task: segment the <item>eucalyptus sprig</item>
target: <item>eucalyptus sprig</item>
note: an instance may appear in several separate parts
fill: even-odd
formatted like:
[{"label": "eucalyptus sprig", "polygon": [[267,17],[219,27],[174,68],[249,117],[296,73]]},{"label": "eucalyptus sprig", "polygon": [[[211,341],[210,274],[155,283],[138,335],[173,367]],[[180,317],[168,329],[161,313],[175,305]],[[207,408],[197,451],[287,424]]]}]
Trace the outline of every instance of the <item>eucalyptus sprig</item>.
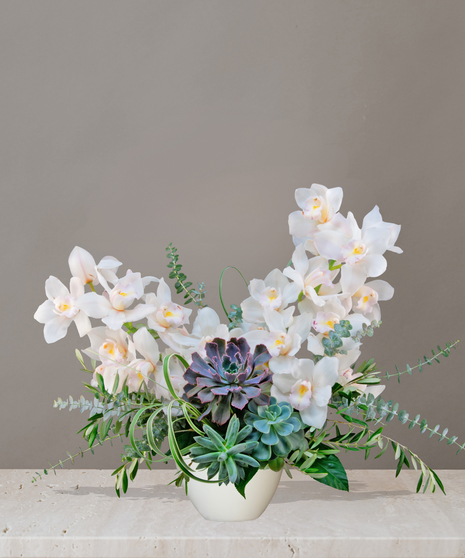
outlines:
[{"label": "eucalyptus sprig", "polygon": [[187,276],[182,271],[182,264],[179,263],[179,256],[177,253],[177,249],[170,243],[166,249],[169,260],[168,266],[171,270],[168,278],[176,280],[175,287],[177,294],[180,294],[184,292],[184,304],[186,305],[192,302],[200,308],[206,307],[203,301],[206,295],[205,283],[198,283],[198,288],[196,289],[192,288],[193,283],[187,280]]}]

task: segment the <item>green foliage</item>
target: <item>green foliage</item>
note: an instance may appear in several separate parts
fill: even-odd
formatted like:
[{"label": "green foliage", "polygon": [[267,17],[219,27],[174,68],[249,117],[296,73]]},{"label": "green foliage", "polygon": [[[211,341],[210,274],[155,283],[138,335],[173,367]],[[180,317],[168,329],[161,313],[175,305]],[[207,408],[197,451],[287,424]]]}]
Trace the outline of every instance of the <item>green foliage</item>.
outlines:
[{"label": "green foliage", "polygon": [[175,280],[175,288],[178,295],[184,292],[184,304],[186,305],[192,302],[201,309],[205,306],[203,302],[206,294],[205,283],[198,283],[198,288],[196,289],[192,288],[193,283],[187,280],[187,276],[182,271],[182,266],[179,262],[179,256],[177,253],[177,249],[170,243],[166,249],[168,257],[170,261],[167,267],[171,269],[171,271],[168,278]]},{"label": "green foliage", "polygon": [[350,338],[350,331],[353,327],[348,320],[341,320],[340,322],[334,325],[334,330],[329,332],[328,337],[324,337],[322,340],[325,355],[330,357],[334,356],[339,353],[343,354],[346,352],[341,349],[343,345],[343,338]]},{"label": "green foliage", "polygon": [[372,337],[374,333],[374,328],[380,327],[382,323],[383,322],[379,321],[373,320],[369,326],[365,324],[362,325],[362,329],[357,335],[352,338],[356,342],[360,342],[363,337],[365,336]]},{"label": "green foliage", "polygon": [[412,419],[406,410],[399,410],[399,404],[395,403],[391,400],[386,402],[383,398],[379,397],[375,399],[373,395],[369,394],[368,396],[362,396],[358,402],[354,403],[348,408],[349,412],[356,412],[363,415],[366,421],[375,421],[375,425],[383,420],[390,423],[396,416],[403,425],[407,424],[409,429],[413,429],[415,426],[419,426],[421,434],[428,432],[430,438],[437,434],[439,442],[446,440],[448,445],[454,444],[458,446],[457,454],[465,448],[465,443],[461,445],[457,442],[458,436],[447,436],[448,432],[448,428],[443,429],[441,433],[439,424],[433,429],[429,427],[426,419],[421,420],[421,416],[418,414]]},{"label": "green foliage", "polygon": [[219,433],[205,423],[203,429],[206,436],[198,436],[194,438],[196,443],[190,450],[192,461],[197,464],[197,470],[207,469],[207,475],[209,480],[218,475],[221,484],[235,483],[241,480],[246,480],[245,469],[249,467],[259,469],[259,464],[250,454],[259,442],[246,440],[252,430],[252,426],[245,426],[240,431],[240,422],[235,414],[229,421],[227,430],[224,439]]},{"label": "green foliage", "polygon": [[316,459],[310,467],[306,468],[300,467],[301,471],[311,476],[320,483],[325,484],[333,488],[344,491],[349,491],[349,484],[346,472],[341,462],[335,454],[329,454]]},{"label": "green foliage", "polygon": [[271,398],[271,405],[266,405],[259,406],[252,402],[248,405],[249,411],[246,412],[244,416],[245,423],[254,428],[248,439],[257,441],[258,445],[253,451],[252,456],[259,461],[266,462],[272,460],[272,454],[276,457],[287,457],[290,452],[300,447],[305,440],[303,426],[298,413],[294,412],[292,406],[286,402],[277,403],[275,398]]},{"label": "green foliage", "polygon": [[243,321],[243,316],[241,307],[234,304],[232,304],[231,307],[231,312],[229,312],[227,316],[230,322],[228,326],[228,328],[231,332],[232,329],[240,327]]},{"label": "green foliage", "polygon": [[459,342],[459,339],[453,343],[446,343],[446,348],[442,349],[438,344],[437,347],[437,351],[431,349],[432,357],[423,356],[423,362],[420,356],[418,360],[418,364],[414,366],[406,365],[406,370],[400,372],[396,364],[396,369],[396,373],[392,374],[387,373],[380,378],[389,380],[392,377],[397,377],[400,384],[400,376],[406,373],[412,376],[412,371],[418,368],[421,373],[423,370],[423,365],[432,365],[434,361],[440,363],[439,357],[441,356],[447,358],[450,354],[452,347],[454,350]]}]

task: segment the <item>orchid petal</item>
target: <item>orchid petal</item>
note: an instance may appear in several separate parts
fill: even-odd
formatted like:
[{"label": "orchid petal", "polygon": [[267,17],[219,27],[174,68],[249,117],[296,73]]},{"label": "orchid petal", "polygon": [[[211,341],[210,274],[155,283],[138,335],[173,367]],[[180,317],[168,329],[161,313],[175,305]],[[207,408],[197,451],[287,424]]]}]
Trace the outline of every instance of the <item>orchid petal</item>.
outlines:
[{"label": "orchid petal", "polygon": [[52,300],[47,300],[39,306],[34,315],[34,319],[43,324],[57,317],[54,311],[55,306]]},{"label": "orchid petal", "polygon": [[[87,334],[92,330],[92,326],[89,317],[81,311],[74,317],[74,321],[78,331],[79,336],[82,337]],[[94,358],[96,357],[91,357]]]},{"label": "orchid petal", "polygon": [[352,265],[345,264],[341,270],[341,278],[340,282],[341,286],[343,292],[352,295],[356,292],[362,287],[366,280],[367,276],[365,269],[358,265]]},{"label": "orchid petal", "polygon": [[327,406],[319,407],[313,401],[310,406],[300,412],[301,418],[304,423],[309,426],[312,426],[318,429],[322,428],[326,420],[327,416]]},{"label": "orchid petal", "polygon": [[112,307],[109,301],[104,297],[93,292],[85,294],[78,299],[77,304],[81,311],[82,311],[90,317],[100,319],[106,317],[112,311]]},{"label": "orchid petal", "polygon": [[70,283],[70,294],[76,299],[77,299],[84,295],[84,284],[80,278],[74,276],[74,277],[71,278]]},{"label": "orchid petal", "polygon": [[73,320],[62,316],[57,316],[46,323],[44,327],[44,337],[46,342],[50,344],[55,342],[65,337],[67,332],[68,328],[72,321]]},{"label": "orchid petal", "polygon": [[144,358],[144,359],[153,364],[154,367],[156,367],[158,363],[160,357],[160,353],[157,342],[145,327],[139,329],[133,336],[134,344],[136,349]]},{"label": "orchid petal", "polygon": [[371,288],[378,293],[378,300],[385,301],[392,299],[394,292],[394,288],[387,282],[383,280],[377,280],[369,282],[366,286]]},{"label": "orchid petal", "polygon": [[45,289],[47,297],[52,300],[60,296],[66,296],[70,294],[66,286],[57,278],[51,275],[45,282]]},{"label": "orchid petal", "polygon": [[77,246],[71,252],[68,260],[70,271],[73,276],[80,279],[84,285],[90,282],[96,281],[97,277],[95,260],[89,252]]},{"label": "orchid petal", "polygon": [[313,377],[313,385],[316,387],[322,388],[326,386],[332,386],[337,381],[338,377],[338,372],[339,362],[336,357],[328,357],[326,356],[317,363],[314,368]]}]

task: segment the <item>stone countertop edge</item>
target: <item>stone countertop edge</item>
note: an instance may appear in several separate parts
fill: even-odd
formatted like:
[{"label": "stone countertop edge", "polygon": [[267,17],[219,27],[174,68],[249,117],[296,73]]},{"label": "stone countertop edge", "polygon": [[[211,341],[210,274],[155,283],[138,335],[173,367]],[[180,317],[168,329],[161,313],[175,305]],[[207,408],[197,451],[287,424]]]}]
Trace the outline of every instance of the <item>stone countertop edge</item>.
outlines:
[{"label": "stone countertop edge", "polygon": [[396,479],[393,470],[348,470],[351,493],[336,491],[299,473],[293,474],[293,480],[283,476],[273,501],[261,517],[255,521],[231,523],[208,522],[200,516],[182,490],[168,484],[174,477],[174,470],[142,470],[121,500],[114,493],[114,480],[109,470],[59,470],[56,476],[48,475],[37,483],[31,484],[34,470],[0,470],[0,557],[53,558],[58,557],[107,558],[238,558],[285,557],[304,558],[448,558],[465,557],[465,470],[438,471],[448,494],[415,494],[418,472],[406,470]]}]

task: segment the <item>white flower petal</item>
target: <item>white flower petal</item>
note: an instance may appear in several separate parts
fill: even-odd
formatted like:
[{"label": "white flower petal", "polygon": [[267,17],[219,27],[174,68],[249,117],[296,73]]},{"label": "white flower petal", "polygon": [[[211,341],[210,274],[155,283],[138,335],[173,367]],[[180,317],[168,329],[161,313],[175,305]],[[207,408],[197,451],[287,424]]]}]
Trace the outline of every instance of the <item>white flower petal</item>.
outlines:
[{"label": "white flower petal", "polygon": [[[277,357],[273,357],[269,362],[269,366],[271,371],[275,374],[290,374],[292,369],[293,369],[294,363],[296,359],[292,356],[286,356],[282,355]],[[293,378],[294,384],[295,382],[295,378]]]},{"label": "white flower petal", "polygon": [[361,261],[359,265],[363,266],[366,272],[368,277],[377,277],[386,271],[387,266],[387,262],[385,258],[381,255],[371,255],[369,254]]},{"label": "white flower petal", "polygon": [[70,294],[67,288],[60,280],[53,276],[50,276],[46,281],[45,285],[45,289],[47,297],[52,300],[60,296],[66,296]]},{"label": "white flower petal", "polygon": [[88,334],[92,330],[92,326],[90,320],[86,314],[81,311],[79,311],[77,315],[74,317],[74,321],[80,336],[81,337]]},{"label": "white flower petal", "polygon": [[340,283],[343,293],[352,295],[360,289],[366,281],[367,275],[365,270],[362,266],[358,265],[352,265],[344,264],[341,269],[341,278]]},{"label": "white flower petal", "polygon": [[156,367],[159,361],[160,353],[157,342],[145,327],[139,329],[133,336],[133,340],[135,345],[136,350],[149,362],[153,364],[154,367]]},{"label": "white flower petal", "polygon": [[294,237],[302,239],[312,237],[317,231],[318,220],[313,220],[303,215],[302,211],[293,211],[289,216],[288,222],[289,226],[289,233]]},{"label": "white flower petal", "polygon": [[109,301],[104,297],[93,292],[85,294],[78,299],[77,304],[81,311],[93,318],[101,319],[108,315],[112,311],[112,307]]},{"label": "white flower petal", "polygon": [[193,326],[192,334],[199,338],[210,336],[212,337],[215,336],[217,329],[220,324],[220,319],[217,313],[213,309],[209,307],[205,307],[198,310],[196,319],[195,320]]},{"label": "white flower petal", "polygon": [[312,426],[316,428],[322,428],[326,420],[327,416],[327,406],[319,407],[312,400],[310,406],[300,412],[301,417],[303,422],[309,426]]},{"label": "white flower petal", "polygon": [[378,294],[378,300],[385,301],[392,299],[394,292],[394,288],[387,282],[383,280],[377,280],[369,282],[365,285],[375,290]]},{"label": "white flower petal", "polygon": [[47,300],[39,306],[34,315],[34,319],[43,324],[55,318],[56,316],[54,309],[55,306],[52,300]]},{"label": "white flower petal", "polygon": [[71,252],[68,260],[70,271],[73,276],[80,279],[84,285],[97,279],[96,267],[95,260],[89,252],[77,246]]},{"label": "white flower petal", "polygon": [[269,273],[265,278],[264,282],[266,287],[271,287],[275,288],[279,290],[284,290],[289,283],[287,278],[284,275],[281,270],[276,268]]},{"label": "white flower petal", "polygon": [[55,342],[65,337],[67,332],[68,328],[72,321],[73,320],[62,316],[57,316],[46,323],[44,327],[44,337],[46,342],[50,344]]},{"label": "white flower petal", "polygon": [[76,299],[77,299],[84,295],[85,290],[84,288],[84,284],[81,279],[75,276],[71,278],[70,283],[70,294]]},{"label": "white flower petal", "polygon": [[328,357],[326,356],[318,362],[315,366],[313,374],[313,385],[319,388],[322,388],[326,386],[333,386],[336,382],[338,378],[338,372],[339,362],[336,357]]},{"label": "white flower petal", "polygon": [[244,321],[254,323],[262,323],[264,320],[263,309],[259,303],[254,298],[250,297],[241,303],[241,308],[243,313],[243,317]]}]

